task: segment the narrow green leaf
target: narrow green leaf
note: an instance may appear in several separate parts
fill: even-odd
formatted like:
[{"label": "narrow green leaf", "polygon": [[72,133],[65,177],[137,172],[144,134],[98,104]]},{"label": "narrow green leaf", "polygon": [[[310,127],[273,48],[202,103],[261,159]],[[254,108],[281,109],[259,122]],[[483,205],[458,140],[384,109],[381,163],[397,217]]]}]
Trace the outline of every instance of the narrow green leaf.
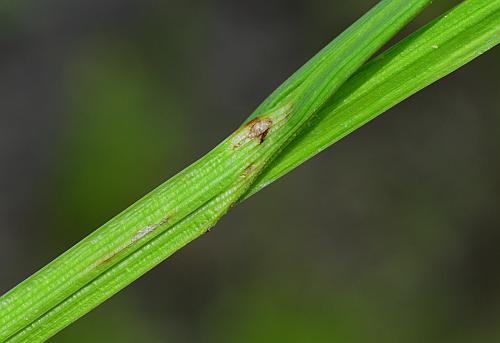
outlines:
[{"label": "narrow green leaf", "polygon": [[405,39],[366,65],[347,81],[324,107],[307,125],[294,141],[286,147],[283,151],[259,177],[246,197],[253,194],[342,138],[421,89],[452,72],[496,45],[500,43],[500,0],[467,0]]},{"label": "narrow green leaf", "polygon": [[303,126],[325,103],[344,82],[375,52],[430,1],[426,0],[384,0],[323,51],[271,97],[241,128],[204,157],[159,187],[12,290],[0,299],[0,341],[40,342],[46,339],[124,287],[175,251],[203,233],[211,226],[247,191],[260,173],[296,135]]},{"label": "narrow green leaf", "polygon": [[[335,91],[358,66],[405,22],[422,8],[424,1],[384,1],[321,52],[280,87],[257,109],[244,126],[205,157],[173,178],[100,229],[68,252],[68,264],[56,264],[64,255],[0,299],[0,333],[7,332],[7,337],[18,330],[7,342],[39,342],[46,339],[111,296],[180,248],[206,231],[244,194],[249,196],[347,134],[415,92],[454,70],[499,43],[500,17],[500,0],[468,0],[400,43],[361,69],[332,96]],[[48,306],[41,297],[52,292],[67,292],[61,301]],[[35,320],[27,320],[16,328],[17,321],[24,313],[15,306],[24,306]],[[49,276],[60,287],[47,290]],[[79,264],[74,261],[82,256],[89,259]],[[31,312],[31,304],[38,308],[38,312]],[[75,275],[67,278],[66,274],[76,271]],[[355,33],[363,33],[365,41]],[[84,255],[88,252],[99,255]],[[267,130],[269,123],[274,124]]]}]

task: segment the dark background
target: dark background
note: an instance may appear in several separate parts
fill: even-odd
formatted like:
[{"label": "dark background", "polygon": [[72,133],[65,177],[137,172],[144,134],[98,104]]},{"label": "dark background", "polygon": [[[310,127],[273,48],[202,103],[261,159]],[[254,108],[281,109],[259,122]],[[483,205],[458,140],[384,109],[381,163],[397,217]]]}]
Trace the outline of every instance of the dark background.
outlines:
[{"label": "dark background", "polygon": [[[499,49],[495,49],[409,99],[231,211],[210,234],[200,238],[50,341],[59,342],[500,342],[500,182]],[[374,5],[377,1],[196,1],[184,0],[154,1],[110,0],[39,1],[5,0],[0,3],[0,293],[4,293],[154,187],[208,151],[233,130],[276,86],[324,45]],[[411,32],[459,1],[437,1],[404,31]]]}]

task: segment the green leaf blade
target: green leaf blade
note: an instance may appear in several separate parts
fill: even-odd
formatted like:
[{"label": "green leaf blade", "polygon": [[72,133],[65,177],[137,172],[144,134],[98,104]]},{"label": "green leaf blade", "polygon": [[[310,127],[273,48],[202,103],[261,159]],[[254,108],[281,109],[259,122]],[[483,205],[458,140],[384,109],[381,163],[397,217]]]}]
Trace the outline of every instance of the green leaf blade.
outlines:
[{"label": "green leaf blade", "polygon": [[478,0],[467,0],[402,41],[365,66],[349,79],[293,142],[287,146],[284,150],[261,175],[246,197],[250,196],[355,130],[418,91],[462,66],[500,43],[500,1]]},{"label": "green leaf blade", "polygon": [[[241,160],[226,154],[229,138],[206,156],[173,178],[112,220],[2,298],[7,305],[0,309],[3,314],[0,318],[0,340],[11,336],[17,331],[40,318],[49,318],[50,313],[79,290],[113,269],[150,242],[164,236],[169,238],[169,230],[176,230],[176,225],[190,218],[191,213],[197,213],[197,208],[205,203],[238,182],[238,176],[253,163],[245,152],[240,152]],[[369,57],[427,5],[430,0],[385,0],[368,13],[318,55],[315,61],[298,73],[302,78],[295,88],[287,90],[288,95],[268,106],[261,107],[259,117],[291,105],[291,113],[279,138],[273,137],[272,132],[266,143],[268,152],[255,152],[262,158],[253,172],[256,176],[260,170],[282,150],[314,113]],[[176,250],[188,242],[169,241],[164,244],[174,244]],[[122,286],[123,287],[134,280],[131,275]],[[152,265],[142,266],[142,273],[150,269]],[[88,310],[104,300],[89,305]],[[226,210],[233,204],[225,202]],[[218,219],[219,213],[214,211],[213,216]],[[262,108],[266,108],[266,113],[262,113]],[[24,332],[34,332],[30,329]]]},{"label": "green leaf blade", "polygon": [[[344,82],[363,62],[406,22],[430,1],[383,1],[376,9],[407,10],[401,17],[385,14],[377,18],[378,28],[371,21],[372,29],[364,31],[372,44],[356,39],[355,34],[344,36],[321,52],[263,103],[246,122],[271,114],[293,103],[291,113],[283,130],[272,132],[262,145],[251,139],[243,143],[241,154],[226,153],[234,148],[234,135],[198,162],[168,181],[169,187],[161,186],[117,217],[128,226],[125,231],[100,230],[96,237],[104,237],[98,250],[89,244],[90,240],[78,244],[86,247],[66,260],[68,265],[53,262],[36,274],[41,283],[33,282],[32,278],[0,299],[0,342],[42,342],[126,286],[177,250],[205,232],[244,194],[252,194],[347,134],[430,83],[452,71],[498,43],[499,15],[499,1],[469,0],[370,63],[345,83]],[[127,246],[122,255],[94,273],[87,273],[87,268],[131,241],[138,242],[133,249]],[[151,236],[147,225],[161,222],[168,207],[183,214]],[[12,304],[26,306],[28,294],[38,297],[38,307],[30,312],[27,320],[20,320],[25,314]],[[47,282],[49,274],[61,288],[44,289],[43,284]],[[77,266],[80,270],[68,280],[58,281],[58,277],[66,277],[71,268]],[[178,191],[177,187],[181,187],[185,202],[176,202]],[[58,293],[48,302],[42,296],[54,291]],[[203,171],[195,182],[188,183],[199,171]],[[88,256],[76,266],[73,259]],[[366,28],[360,20],[357,33]],[[174,180],[183,179],[173,188]]]}]

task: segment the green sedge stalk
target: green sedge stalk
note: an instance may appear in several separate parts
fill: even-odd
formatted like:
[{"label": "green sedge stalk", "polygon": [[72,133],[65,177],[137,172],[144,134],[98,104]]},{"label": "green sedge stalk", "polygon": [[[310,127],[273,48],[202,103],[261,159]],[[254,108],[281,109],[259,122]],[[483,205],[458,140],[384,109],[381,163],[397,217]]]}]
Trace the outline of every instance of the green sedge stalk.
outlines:
[{"label": "green sedge stalk", "polygon": [[260,176],[245,198],[250,196],[355,130],[425,87],[451,73],[500,43],[500,0],[466,0],[394,46],[363,67],[341,87],[316,116],[310,121],[297,138],[286,147],[283,151]]},{"label": "green sedge stalk", "polygon": [[0,299],[0,342],[42,342],[113,295],[182,247],[208,230],[233,204],[255,192],[352,131],[422,88],[466,63],[499,42],[499,13],[500,1],[468,0],[422,29],[363,67],[346,82],[354,72],[407,22],[427,5],[429,1],[383,1],[324,49],[273,93],[235,133],[204,157],[143,198]]},{"label": "green sedge stalk", "polygon": [[[285,84],[284,91],[279,90],[279,97],[271,96],[272,100],[259,115],[249,119],[238,131],[201,159],[175,176],[87,237],[68,251],[15,288],[2,298],[0,324],[0,340],[6,339],[59,305],[63,301],[157,237],[177,232],[176,227],[203,207],[210,217],[218,218],[246,192],[260,172],[292,139],[306,122],[357,69],[410,20],[431,1],[425,0],[404,1],[400,0],[387,0],[382,2],[319,53],[304,69],[307,73],[307,78],[298,83]],[[235,187],[239,191],[221,200],[220,195]],[[174,244],[176,250],[194,238],[190,237],[188,241]],[[218,206],[216,212],[210,205],[218,199],[212,206]],[[305,73],[299,70],[298,79]]]}]

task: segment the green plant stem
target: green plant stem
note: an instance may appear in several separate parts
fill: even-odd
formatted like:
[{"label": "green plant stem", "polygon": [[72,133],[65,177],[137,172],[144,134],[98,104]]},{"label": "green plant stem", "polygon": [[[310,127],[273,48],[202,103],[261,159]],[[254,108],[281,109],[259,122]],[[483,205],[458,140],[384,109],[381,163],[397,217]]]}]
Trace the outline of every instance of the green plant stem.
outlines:
[{"label": "green plant stem", "polygon": [[[247,140],[250,129],[248,123],[204,158],[175,177],[107,224],[118,223],[100,234],[95,233],[87,238],[87,243],[97,239],[88,249],[92,254],[79,266],[75,266],[75,259],[81,258],[87,250],[83,249],[63,263],[57,264],[59,258],[37,273],[40,283],[27,281],[0,299],[0,323],[15,323],[24,313],[16,310],[13,304],[29,309],[28,295],[34,297],[39,310],[20,325],[11,325],[8,342],[39,342],[46,339],[114,294],[212,226],[242,195],[249,196],[347,134],[415,92],[461,66],[499,42],[500,1],[469,0],[431,23],[362,68],[331,97],[331,95],[372,51],[365,51],[363,57],[355,53],[360,51],[345,34],[335,41],[345,49],[325,49],[281,87],[252,114],[251,119],[270,116],[278,124],[262,144],[254,139]],[[333,67],[353,54],[358,58],[345,70]],[[60,288],[43,289],[48,275],[53,275]],[[40,295],[67,290],[63,295],[57,294],[48,306]],[[69,277],[65,276],[76,267],[81,267],[80,272]],[[320,90],[320,95],[311,98],[314,93],[313,89]],[[244,141],[234,152],[235,139],[237,144]],[[75,275],[86,278],[75,282]],[[381,40],[369,49],[377,49]],[[170,213],[164,209],[173,203]],[[95,242],[101,250],[97,254]],[[332,71],[338,79],[333,81]]]},{"label": "green plant stem", "polygon": [[394,46],[363,67],[341,87],[320,112],[309,121],[303,130],[263,172],[252,186],[245,198],[250,196],[350,133],[423,88],[454,71],[485,52],[500,43],[500,0],[468,0],[433,21]]},{"label": "green plant stem", "polygon": [[[165,258],[165,253],[158,252],[144,260],[140,267],[127,267],[129,259],[146,251],[156,241],[162,241],[169,254],[203,233],[245,193],[265,166],[294,138],[299,130],[310,118],[355,71],[374,53],[431,1],[425,0],[404,1],[400,0],[387,0],[382,2],[323,50],[315,59],[313,65],[299,72],[298,76],[308,74],[306,78],[287,86],[264,112],[256,116],[204,157],[165,183],[123,212],[1,298],[0,305],[0,339],[37,341],[45,339],[95,306]],[[113,275],[122,265],[126,270],[120,278],[114,278],[113,282],[120,280],[119,286],[92,287],[106,275]],[[71,308],[64,306],[71,298],[83,293],[87,306],[75,305]],[[58,320],[53,319],[53,313],[62,313]]]}]

